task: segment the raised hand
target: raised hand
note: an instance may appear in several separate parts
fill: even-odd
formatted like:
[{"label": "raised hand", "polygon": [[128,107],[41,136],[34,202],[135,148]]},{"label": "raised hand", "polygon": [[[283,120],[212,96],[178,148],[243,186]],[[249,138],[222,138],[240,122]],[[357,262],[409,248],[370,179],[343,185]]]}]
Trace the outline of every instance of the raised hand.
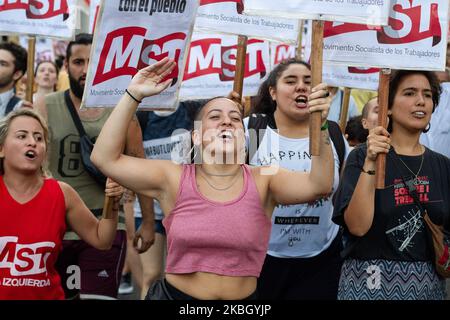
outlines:
[{"label": "raised hand", "polygon": [[158,94],[167,88],[171,83],[173,79],[168,79],[162,83],[161,81],[169,75],[172,71],[176,64],[174,60],[167,57],[163,59],[138,71],[138,72],[133,78],[129,86],[128,85],[128,90],[133,97],[139,100],[141,100],[146,97],[152,96]]},{"label": "raised hand", "polygon": [[312,87],[311,93],[309,96],[308,101],[309,111],[310,113],[315,112],[321,112],[322,123],[327,119],[330,107],[332,100],[327,89],[327,84],[321,83],[313,88]]}]

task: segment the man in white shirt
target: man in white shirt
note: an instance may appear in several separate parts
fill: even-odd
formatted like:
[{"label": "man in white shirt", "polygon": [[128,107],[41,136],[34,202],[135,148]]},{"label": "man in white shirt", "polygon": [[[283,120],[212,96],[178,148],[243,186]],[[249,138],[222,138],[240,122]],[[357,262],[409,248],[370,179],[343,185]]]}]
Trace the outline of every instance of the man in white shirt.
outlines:
[{"label": "man in white shirt", "polygon": [[0,43],[0,119],[13,110],[17,109],[22,105],[22,101],[15,96],[14,87],[18,80],[25,74],[27,66],[27,51],[22,47],[16,44],[8,42]]}]

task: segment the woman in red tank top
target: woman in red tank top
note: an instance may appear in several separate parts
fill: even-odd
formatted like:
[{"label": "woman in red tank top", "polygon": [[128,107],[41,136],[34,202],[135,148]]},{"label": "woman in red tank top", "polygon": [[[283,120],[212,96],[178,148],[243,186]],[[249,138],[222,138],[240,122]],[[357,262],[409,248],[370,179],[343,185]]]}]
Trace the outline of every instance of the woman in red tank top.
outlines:
[{"label": "woman in red tank top", "polygon": [[48,141],[48,128],[40,116],[32,110],[22,109],[11,113],[0,121],[0,300],[9,299],[65,299],[59,276],[54,265],[61,249],[61,245],[67,222],[80,237],[98,249],[108,249],[112,244],[115,235],[117,223],[118,199],[123,192],[121,187],[115,183],[109,182],[106,187],[106,194],[114,198],[114,214],[108,213],[108,218],[98,221],[85,205],[73,188],[66,184],[46,177],[43,165],[46,156]]},{"label": "woman in red tank top", "polygon": [[[173,60],[166,58],[139,71],[132,80],[126,92],[105,124],[97,140],[91,157],[95,165],[107,175],[136,192],[158,199],[165,216],[164,223],[167,231],[168,247],[166,279],[152,286],[147,296],[158,299],[236,299],[255,298],[256,281],[263,264],[270,233],[270,220],[274,207],[278,204],[292,204],[308,202],[319,198],[331,192],[334,171],[333,158],[326,122],[330,101],[325,83],[313,88],[306,106],[310,112],[319,112],[323,124],[319,140],[320,156],[312,156],[312,169],[309,173],[293,172],[273,166],[251,167],[245,165],[245,137],[243,123],[243,111],[240,105],[227,98],[213,98],[202,107],[197,116],[192,136],[195,152],[195,164],[181,165],[171,161],[138,159],[121,155],[128,125],[138,105],[143,98],[158,94],[171,85],[173,80],[167,78],[173,71],[175,64]],[[293,94],[289,103],[299,105]]]}]

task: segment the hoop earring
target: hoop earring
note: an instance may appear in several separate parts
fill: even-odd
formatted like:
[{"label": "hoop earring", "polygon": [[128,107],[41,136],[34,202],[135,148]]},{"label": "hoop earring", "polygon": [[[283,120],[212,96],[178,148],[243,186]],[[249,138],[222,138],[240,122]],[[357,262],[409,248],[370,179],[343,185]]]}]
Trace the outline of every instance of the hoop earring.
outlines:
[{"label": "hoop earring", "polygon": [[428,126],[424,129],[422,131],[423,133],[427,133],[430,129],[431,127],[431,123],[428,123]]}]

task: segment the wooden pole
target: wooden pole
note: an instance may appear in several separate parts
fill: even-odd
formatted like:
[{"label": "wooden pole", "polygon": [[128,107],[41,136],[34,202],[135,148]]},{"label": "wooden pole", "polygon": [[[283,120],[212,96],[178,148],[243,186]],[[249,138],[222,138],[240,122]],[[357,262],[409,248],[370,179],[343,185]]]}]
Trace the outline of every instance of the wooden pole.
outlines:
[{"label": "wooden pole", "polygon": [[[389,83],[391,71],[390,69],[381,69],[380,72],[379,82],[378,97],[379,106],[378,117],[378,125],[387,128],[388,105],[389,91]],[[376,189],[383,189],[385,186],[385,174],[386,158],[386,154],[378,154],[376,161]]]},{"label": "wooden pole", "polygon": [[303,60],[302,53],[303,53],[302,50],[303,31],[304,27],[304,20],[299,20],[299,31],[298,40],[298,44],[296,52],[296,58],[302,60]]},{"label": "wooden pole", "polygon": [[350,88],[345,87],[344,89],[344,93],[341,108],[339,123],[342,133],[346,133],[345,132],[347,121],[348,113],[351,90]]},{"label": "wooden pole", "polygon": [[[311,59],[312,87],[316,86],[322,82],[323,49],[323,41],[324,21],[315,20],[313,21],[312,38],[312,52]],[[315,112],[311,114],[310,119],[309,131],[310,137],[310,152],[311,156],[320,156],[320,135],[321,121],[322,121],[320,112]]]},{"label": "wooden pole", "polygon": [[33,103],[33,97],[34,77],[34,73],[35,53],[36,37],[34,36],[30,36],[28,40],[28,49],[27,70],[27,81],[26,96],[26,100],[32,103]]},{"label": "wooden pole", "polygon": [[112,198],[105,195],[104,204],[102,214],[102,218],[106,219],[110,219],[114,217],[113,208],[114,204],[114,200]]},{"label": "wooden pole", "polygon": [[237,49],[236,64],[235,79],[234,77],[233,91],[237,92],[240,98],[239,101],[235,101],[240,104],[241,104],[242,95],[243,91],[243,85],[245,73],[246,61],[247,40],[248,40],[247,36],[239,35],[238,40]]}]

